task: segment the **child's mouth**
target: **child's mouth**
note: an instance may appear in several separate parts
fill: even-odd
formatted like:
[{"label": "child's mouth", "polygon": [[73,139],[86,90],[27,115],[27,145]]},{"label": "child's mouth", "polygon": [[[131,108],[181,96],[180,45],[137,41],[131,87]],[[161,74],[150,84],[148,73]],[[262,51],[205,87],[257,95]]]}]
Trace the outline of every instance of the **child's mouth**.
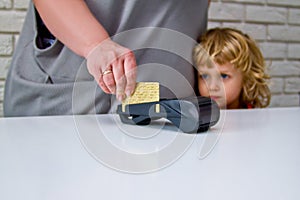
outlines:
[{"label": "child's mouth", "polygon": [[210,96],[210,98],[216,101],[216,100],[220,98],[217,96]]}]

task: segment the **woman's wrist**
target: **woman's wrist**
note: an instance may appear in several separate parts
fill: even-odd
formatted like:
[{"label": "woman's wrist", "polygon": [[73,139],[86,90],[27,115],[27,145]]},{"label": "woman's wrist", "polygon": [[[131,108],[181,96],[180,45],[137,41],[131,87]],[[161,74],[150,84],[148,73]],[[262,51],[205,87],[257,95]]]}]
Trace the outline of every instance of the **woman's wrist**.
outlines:
[{"label": "woman's wrist", "polygon": [[108,42],[112,41],[111,40],[109,36],[108,35],[105,39],[104,37],[99,39],[92,42],[87,43],[84,48],[83,51],[83,57],[87,59],[88,57],[94,50],[95,49],[99,46],[102,44],[100,43]]}]

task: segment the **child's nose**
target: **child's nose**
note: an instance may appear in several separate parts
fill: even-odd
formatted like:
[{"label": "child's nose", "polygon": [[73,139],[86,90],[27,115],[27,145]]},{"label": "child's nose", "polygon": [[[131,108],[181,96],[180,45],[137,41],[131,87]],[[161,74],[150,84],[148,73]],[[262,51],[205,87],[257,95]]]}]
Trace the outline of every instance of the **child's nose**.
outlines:
[{"label": "child's nose", "polygon": [[215,79],[211,79],[209,82],[209,90],[214,91],[216,91],[220,89],[220,81]]}]

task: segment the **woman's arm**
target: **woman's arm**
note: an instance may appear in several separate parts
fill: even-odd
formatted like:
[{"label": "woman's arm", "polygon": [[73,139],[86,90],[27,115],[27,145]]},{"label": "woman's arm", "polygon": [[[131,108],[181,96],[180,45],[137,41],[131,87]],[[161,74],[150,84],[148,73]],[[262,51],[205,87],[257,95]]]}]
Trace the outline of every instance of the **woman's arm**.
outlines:
[{"label": "woman's arm", "polygon": [[63,43],[76,53],[81,56],[87,57],[88,53],[98,44],[109,37],[108,33],[106,31],[102,26],[95,18],[92,14],[83,0],[33,0],[34,4],[45,24],[52,34],[56,37]]},{"label": "woman's arm", "polygon": [[[104,92],[115,94],[120,101],[134,92],[136,81],[136,64],[135,57],[132,51],[112,41],[107,32],[90,11],[86,4],[83,0],[33,0],[35,6],[44,22],[51,33],[78,55],[85,57],[87,60],[87,67],[89,72],[95,79]],[[102,73],[106,71],[110,73]]]}]

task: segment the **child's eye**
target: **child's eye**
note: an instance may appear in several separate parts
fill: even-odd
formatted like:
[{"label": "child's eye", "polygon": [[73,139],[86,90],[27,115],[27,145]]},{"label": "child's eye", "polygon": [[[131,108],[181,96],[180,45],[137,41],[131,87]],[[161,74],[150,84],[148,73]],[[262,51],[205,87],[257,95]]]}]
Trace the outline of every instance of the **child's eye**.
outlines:
[{"label": "child's eye", "polygon": [[220,75],[222,79],[225,79],[229,77],[227,74],[222,74]]},{"label": "child's eye", "polygon": [[208,78],[208,74],[202,74],[201,73],[200,78],[205,79],[206,79]]}]

